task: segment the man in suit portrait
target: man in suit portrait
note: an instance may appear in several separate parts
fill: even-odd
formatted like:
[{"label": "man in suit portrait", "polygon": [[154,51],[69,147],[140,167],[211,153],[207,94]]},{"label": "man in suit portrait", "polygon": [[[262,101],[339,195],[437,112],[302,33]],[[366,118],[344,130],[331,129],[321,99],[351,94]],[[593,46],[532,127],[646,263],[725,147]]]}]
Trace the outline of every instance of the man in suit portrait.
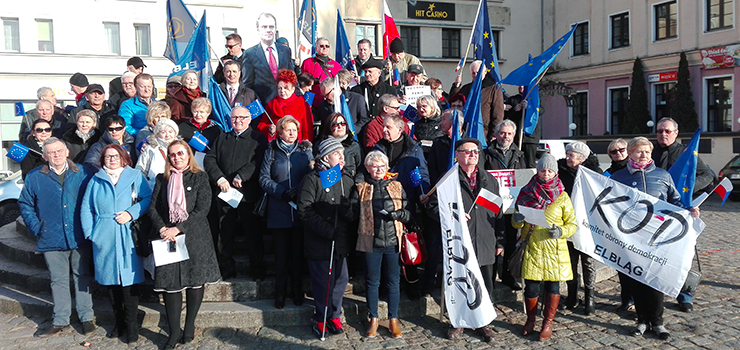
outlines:
[{"label": "man in suit portrait", "polygon": [[275,41],[276,37],[276,19],[271,13],[261,13],[257,20],[257,29],[261,42],[245,51],[245,55],[242,80],[243,84],[255,91],[262,104],[265,105],[277,95],[276,78],[278,70],[283,68],[287,69],[294,70],[295,66],[291,56],[291,51],[289,47],[282,45],[276,45]]}]

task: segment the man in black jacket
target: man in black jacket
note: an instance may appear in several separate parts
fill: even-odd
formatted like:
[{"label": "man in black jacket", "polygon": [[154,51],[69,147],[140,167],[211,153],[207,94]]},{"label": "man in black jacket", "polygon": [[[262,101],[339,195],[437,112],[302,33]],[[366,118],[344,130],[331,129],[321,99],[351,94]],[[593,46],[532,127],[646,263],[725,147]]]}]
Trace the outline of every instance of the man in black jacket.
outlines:
[{"label": "man in black jacket", "polygon": [[365,81],[350,90],[361,95],[364,99],[370,116],[373,117],[380,114],[381,106],[377,103],[382,95],[387,94],[398,95],[395,88],[391,87],[388,83],[380,80],[383,67],[382,62],[371,57],[362,67],[365,72]]},{"label": "man in black jacket", "polygon": [[234,237],[237,231],[236,222],[237,218],[241,219],[241,232],[246,235],[249,249],[251,276],[256,280],[264,279],[263,244],[262,237],[264,230],[261,220],[253,214],[254,205],[263,195],[258,183],[259,171],[267,144],[266,137],[249,127],[251,115],[245,107],[236,107],[231,112],[231,120],[233,131],[221,134],[214,142],[204,160],[204,166],[212,183],[218,187],[223,192],[227,192],[233,187],[244,195],[236,209],[225,203],[221,203],[220,210],[221,231],[212,233],[217,248],[220,268],[224,279],[236,276],[235,262],[233,258]]},{"label": "man in black jacket", "polygon": [[69,123],[76,123],[76,116],[78,112],[84,109],[88,109],[94,111],[98,118],[97,125],[105,124],[105,120],[110,117],[118,114],[116,109],[109,102],[105,100],[105,92],[103,88],[100,84],[89,84],[87,87],[84,95],[87,103],[72,110],[69,115],[68,120]]},{"label": "man in black jacket", "polygon": [[226,62],[232,60],[240,63],[240,68],[243,63],[244,55],[244,49],[242,49],[242,39],[240,35],[236,33],[232,33],[226,36],[226,44],[225,46],[228,51],[228,53],[220,58],[218,67],[214,74],[214,78],[219,85],[225,82],[224,70]]}]

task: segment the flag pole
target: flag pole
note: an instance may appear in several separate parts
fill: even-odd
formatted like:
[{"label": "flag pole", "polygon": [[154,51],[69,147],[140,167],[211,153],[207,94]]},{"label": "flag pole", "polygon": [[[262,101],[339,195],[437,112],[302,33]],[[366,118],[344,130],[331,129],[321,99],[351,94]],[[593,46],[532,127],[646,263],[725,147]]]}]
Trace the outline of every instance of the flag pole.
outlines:
[{"label": "flag pole", "polygon": [[[526,118],[526,111],[527,107],[522,108],[522,114],[520,127],[518,131],[518,146],[520,150],[522,146],[522,144],[523,133],[525,118]],[[533,86],[533,87],[538,85],[542,79],[549,69],[549,65],[544,72],[538,77],[537,81]],[[533,89],[528,89],[527,94],[523,97],[522,101],[526,101],[526,100],[530,94]],[[514,108],[514,106],[511,107]]]},{"label": "flag pole", "polygon": [[483,0],[481,0],[478,7],[475,20],[473,24],[472,28],[465,55],[463,57],[463,61],[461,65],[460,66],[458,76],[462,76],[462,68],[464,67],[469,51],[470,46],[472,41],[472,38],[474,34],[478,19],[478,15],[483,2]]}]

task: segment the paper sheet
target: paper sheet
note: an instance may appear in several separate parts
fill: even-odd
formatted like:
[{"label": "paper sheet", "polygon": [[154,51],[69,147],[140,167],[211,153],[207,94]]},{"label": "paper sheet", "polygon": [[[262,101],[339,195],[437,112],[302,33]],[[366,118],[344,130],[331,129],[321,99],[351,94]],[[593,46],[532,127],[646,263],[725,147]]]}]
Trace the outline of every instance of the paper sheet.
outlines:
[{"label": "paper sheet", "polygon": [[201,168],[201,169],[205,169],[204,164],[204,158],[206,154],[205,153],[196,151],[194,155],[196,162]]},{"label": "paper sheet", "polygon": [[231,188],[226,192],[220,192],[217,197],[224,201],[232,207],[236,209],[243,196],[243,194],[233,187],[229,187]]},{"label": "paper sheet", "polygon": [[544,210],[535,209],[523,206],[519,206],[519,212],[524,214],[526,223],[527,222],[538,226],[550,228],[551,226],[546,219]]},{"label": "paper sheet", "polygon": [[170,264],[189,259],[189,255],[185,243],[186,234],[182,234],[175,237],[176,247],[176,252],[170,252],[168,248],[170,243],[160,239],[152,241],[152,250],[155,262],[155,266],[160,266]]}]

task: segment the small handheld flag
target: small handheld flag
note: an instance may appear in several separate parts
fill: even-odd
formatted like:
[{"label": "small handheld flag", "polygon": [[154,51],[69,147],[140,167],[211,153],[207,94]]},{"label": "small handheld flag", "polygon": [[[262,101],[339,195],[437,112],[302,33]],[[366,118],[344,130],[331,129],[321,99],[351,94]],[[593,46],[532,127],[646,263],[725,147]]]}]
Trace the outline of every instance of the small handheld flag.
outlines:
[{"label": "small handheld flag", "polygon": [[325,170],[319,171],[320,178],[323,189],[328,189],[341,180],[341,172],[340,165],[338,164],[333,167],[329,169]]},{"label": "small handheld flag", "polygon": [[499,213],[503,204],[503,201],[501,197],[491,192],[484,188],[482,188],[477,197],[474,203],[492,211],[496,214]]},{"label": "small handheld flag", "polygon": [[422,182],[422,177],[418,166],[411,171],[409,173],[409,178],[414,188],[422,185],[423,181]]},{"label": "small handheld flag", "polygon": [[393,70],[393,84],[396,85],[400,85],[400,73],[398,69],[397,68]]},{"label": "small handheld flag", "polygon": [[456,67],[455,72],[458,72],[462,67],[464,63],[465,58],[461,58],[461,59]]},{"label": "small handheld flag", "polygon": [[305,92],[303,96],[304,96],[304,100],[305,100],[307,104],[312,105],[315,97],[315,94],[312,92]]},{"label": "small handheld flag", "polygon": [[23,161],[30,149],[28,147],[17,142],[14,142],[6,155],[9,158],[19,163]]},{"label": "small handheld flag", "polygon": [[203,135],[199,132],[195,131],[192,137],[188,143],[191,146],[195,149],[200,152],[204,152],[206,148],[210,149],[208,146],[209,140]]},{"label": "small handheld flag", "polygon": [[24,116],[26,115],[23,103],[21,102],[17,102],[14,104],[15,110],[15,116]]},{"label": "small handheld flag", "polygon": [[720,198],[721,196],[723,200],[722,202],[722,206],[723,206],[733,189],[733,185],[729,179],[725,177],[714,190],[713,192],[715,192],[720,195]]},{"label": "small handheld flag", "polygon": [[412,122],[415,123],[420,119],[418,115],[418,113],[417,109],[412,106],[408,105],[403,113],[403,117]]},{"label": "small handheld flag", "polygon": [[252,116],[253,119],[258,116],[264,113],[265,111],[259,99],[258,99],[246,106],[246,107]]}]

